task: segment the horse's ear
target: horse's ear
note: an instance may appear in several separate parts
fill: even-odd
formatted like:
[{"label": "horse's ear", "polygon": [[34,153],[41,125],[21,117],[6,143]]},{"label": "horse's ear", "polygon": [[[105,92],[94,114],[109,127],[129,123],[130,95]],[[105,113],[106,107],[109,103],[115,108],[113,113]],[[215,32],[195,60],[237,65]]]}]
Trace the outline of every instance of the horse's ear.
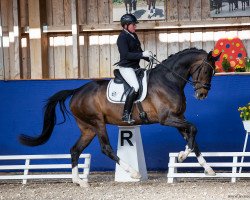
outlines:
[{"label": "horse's ear", "polygon": [[214,52],[212,51],[210,51],[207,56],[207,60],[210,61],[214,61],[214,62],[218,61],[220,57],[222,52],[217,56],[213,57],[212,53]]},{"label": "horse's ear", "polygon": [[215,62],[219,60],[222,53],[222,51],[218,56],[214,57],[213,58]]},{"label": "horse's ear", "polygon": [[207,60],[210,61],[212,61],[213,60],[212,51],[210,51],[207,56]]}]

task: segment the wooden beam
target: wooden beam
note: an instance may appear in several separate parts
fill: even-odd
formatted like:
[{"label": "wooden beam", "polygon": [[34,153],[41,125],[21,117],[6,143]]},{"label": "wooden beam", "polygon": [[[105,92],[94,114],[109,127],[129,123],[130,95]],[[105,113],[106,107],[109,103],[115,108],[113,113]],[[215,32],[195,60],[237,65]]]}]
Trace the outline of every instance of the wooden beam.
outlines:
[{"label": "wooden beam", "polygon": [[190,21],[190,12],[189,14],[190,9],[189,0],[181,0],[183,1],[178,1],[178,17],[179,21]]},{"label": "wooden beam", "polygon": [[106,24],[110,22],[110,18],[109,20],[110,16],[109,5],[109,0],[99,0],[98,3],[98,15],[99,23],[105,23],[103,24],[107,23]]},{"label": "wooden beam", "polygon": [[72,48],[72,59],[73,77],[71,78],[78,78],[79,76],[79,68],[80,64],[79,51],[79,31],[78,14],[78,0],[71,0],[71,9],[72,31],[72,41],[73,39]]},{"label": "wooden beam", "polygon": [[15,54],[14,37],[14,30],[13,13],[13,1],[11,0],[9,1],[8,2],[8,27],[9,45],[9,49],[8,47],[9,53],[9,68],[7,69],[5,69],[5,78],[7,79],[11,79],[13,78],[13,74],[15,62],[13,58],[13,57]]},{"label": "wooden beam", "polygon": [[29,2],[29,29],[30,45],[30,49],[31,71],[31,78],[34,79],[40,79],[44,77],[47,77],[47,53],[46,49],[47,45],[46,36],[45,38],[42,34],[41,29],[42,23],[45,19],[43,18],[42,13],[46,7],[46,1],[38,0],[28,0]]},{"label": "wooden beam", "polygon": [[47,17],[47,23],[45,23],[49,26],[52,26],[53,24],[53,17],[52,4],[52,0],[46,0],[46,11],[47,15],[46,13]]},{"label": "wooden beam", "polygon": [[201,0],[190,0],[190,20],[193,21],[200,21],[201,19],[201,13],[202,9],[201,4]]},{"label": "wooden beam", "polygon": [[27,35],[21,39],[22,53],[22,58],[21,62],[22,60],[21,76],[22,79],[31,79],[31,75],[30,58],[29,43],[29,39]]},{"label": "wooden beam", "polygon": [[178,21],[178,1],[174,0],[167,0],[167,6],[166,11],[167,21],[170,22],[174,21]]},{"label": "wooden beam", "polygon": [[10,64],[9,59],[10,61],[9,48],[10,44],[9,39],[9,35],[8,22],[10,9],[9,2],[8,0],[2,0],[1,3],[1,21],[3,29],[2,36],[3,42],[3,46],[2,51],[3,49],[3,54],[4,70],[3,68],[4,75],[4,79],[9,79]]},{"label": "wooden beam", "polygon": [[12,0],[13,2],[13,24],[14,44],[14,65],[11,69],[11,74],[10,72],[11,78],[12,79],[20,79],[21,75],[20,71],[21,69],[21,43],[20,26],[19,15],[18,11],[19,3],[18,5],[18,0]]},{"label": "wooden beam", "polygon": [[[3,47],[3,33],[2,22],[2,18],[0,13],[0,80],[4,79],[4,62],[3,58],[4,60]],[[0,2],[0,12],[1,10],[1,0]]]},{"label": "wooden beam", "polygon": [[111,53],[110,52],[110,36],[109,34],[105,35],[106,34],[99,36],[99,41],[100,49],[99,47],[100,57],[100,77],[110,77],[111,73],[111,62],[110,57]]},{"label": "wooden beam", "polygon": [[80,36],[79,41],[80,45],[79,47],[80,55],[79,53],[80,57],[80,61],[79,72],[79,77],[82,78],[88,78],[89,76],[88,59],[88,41],[89,43],[88,36],[89,38],[88,33],[84,33],[84,34]]},{"label": "wooden beam", "polygon": [[[72,1],[70,0],[64,0],[64,16],[65,20],[64,25],[71,25],[72,23]],[[77,7],[76,8],[77,10]]]},{"label": "wooden beam", "polygon": [[53,19],[52,17],[53,21],[53,25],[58,25],[60,26],[65,25],[64,10],[64,1],[60,0],[52,0],[52,9]]},{"label": "wooden beam", "polygon": [[26,0],[19,0],[19,9],[20,15],[19,13],[20,19],[20,27],[23,27],[28,26],[28,1]]},{"label": "wooden beam", "polygon": [[[137,26],[137,30],[164,30],[185,29],[189,29],[212,28],[235,27],[240,27],[244,28],[246,27],[250,27],[250,21],[249,23],[250,18],[231,18],[229,19],[222,20],[200,21],[174,21],[176,22],[152,21],[142,22]],[[105,24],[101,24],[91,23],[89,24],[81,24],[79,30],[81,32],[96,32],[107,31],[105,32],[120,31],[121,27],[119,23]],[[43,32],[48,33],[68,33],[72,32],[71,28],[73,28],[69,25],[65,25],[67,26],[44,26],[43,31]]]}]

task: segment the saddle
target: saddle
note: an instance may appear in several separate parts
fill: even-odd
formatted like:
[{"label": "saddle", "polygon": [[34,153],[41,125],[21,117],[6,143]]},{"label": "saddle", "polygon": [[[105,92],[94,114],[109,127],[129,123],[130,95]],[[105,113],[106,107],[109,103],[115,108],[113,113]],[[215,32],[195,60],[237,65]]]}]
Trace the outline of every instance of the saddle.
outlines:
[{"label": "saddle", "polygon": [[[125,80],[120,73],[119,69],[115,69],[114,72],[115,78],[110,80],[110,81],[107,87],[107,99],[112,103],[120,103],[124,104],[126,100],[126,98],[129,92],[131,87],[129,85]],[[139,69],[135,71],[139,85],[139,89],[137,98],[135,102],[139,110],[139,115],[142,120],[145,124],[148,123],[147,115],[144,111],[142,106],[141,103],[146,97],[147,93],[147,87],[149,72],[149,70],[141,69]]]},{"label": "saddle", "polygon": [[[114,83],[119,84],[123,84],[124,88],[124,95],[127,95],[131,87],[130,86],[125,80],[120,73],[121,72],[117,69],[115,69],[114,72],[114,77],[115,75],[114,82]],[[143,84],[142,80],[143,82],[144,72],[147,70],[143,69],[139,68],[139,69],[135,71],[135,72],[139,85],[138,95],[136,100],[140,99],[141,96],[143,91]]]}]

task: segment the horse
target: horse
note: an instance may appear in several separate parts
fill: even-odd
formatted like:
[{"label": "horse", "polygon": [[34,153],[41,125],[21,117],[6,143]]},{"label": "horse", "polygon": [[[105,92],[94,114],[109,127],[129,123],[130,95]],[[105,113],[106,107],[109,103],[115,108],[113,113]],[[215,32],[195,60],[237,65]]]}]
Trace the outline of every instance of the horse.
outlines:
[{"label": "horse", "polygon": [[246,8],[246,4],[249,4],[247,0],[240,0],[241,2],[242,7],[242,11],[244,11]]},{"label": "horse", "polygon": [[[193,85],[195,93],[195,97],[199,100],[205,99],[211,86],[211,80],[214,74],[215,68],[215,63],[219,58],[220,54],[216,57],[212,56],[212,51],[208,53],[206,51],[193,48],[184,50],[172,55],[167,59],[158,64],[153,68],[148,70],[149,74],[148,81],[148,89],[146,98],[140,103],[147,114],[149,120],[148,124],[160,123],[162,125],[175,127],[187,142],[185,151],[181,151],[178,158],[179,162],[185,161],[190,152],[194,151],[198,161],[204,168],[207,175],[215,175],[215,173],[202,156],[195,139],[197,133],[197,129],[195,125],[186,120],[184,115],[186,108],[186,98],[184,92],[184,88],[188,81]],[[66,99],[70,97],[70,110],[74,117],[81,132],[81,134],[74,146],[70,149],[72,166],[72,182],[84,187],[89,185],[79,178],[78,165],[78,160],[80,155],[83,151],[91,142],[96,135],[101,146],[101,152],[119,164],[133,178],[137,179],[141,177],[139,173],[115,154],[110,144],[106,129],[106,124],[125,126],[129,124],[121,121],[123,108],[123,104],[114,104],[109,102],[106,96],[106,92],[109,80],[96,80],[88,83],[76,89],[59,91],[50,97],[45,105],[43,127],[41,135],[34,137],[21,134],[18,139],[22,144],[30,146],[37,146],[46,143],[50,137],[56,124],[56,106],[59,105],[65,121],[65,113],[69,112],[65,106]],[[144,124],[139,115],[138,109],[134,109],[132,113],[135,120],[135,125]],[[188,78],[192,78],[192,83]]]},{"label": "horse", "polygon": [[148,10],[148,18],[150,18],[155,15],[155,8],[156,0],[147,0]]},{"label": "horse", "polygon": [[[136,8],[137,0],[124,0],[124,2],[126,10],[126,14],[129,14],[127,13],[131,14],[132,10],[132,7],[135,12]],[[128,6],[129,4],[129,8],[128,10]]]},{"label": "horse", "polygon": [[214,0],[213,3],[214,1],[215,10],[216,8],[215,14],[219,14],[221,12],[222,8],[222,0]]},{"label": "horse", "polygon": [[238,0],[228,0],[229,6],[229,12],[234,10],[237,9],[238,9]]}]

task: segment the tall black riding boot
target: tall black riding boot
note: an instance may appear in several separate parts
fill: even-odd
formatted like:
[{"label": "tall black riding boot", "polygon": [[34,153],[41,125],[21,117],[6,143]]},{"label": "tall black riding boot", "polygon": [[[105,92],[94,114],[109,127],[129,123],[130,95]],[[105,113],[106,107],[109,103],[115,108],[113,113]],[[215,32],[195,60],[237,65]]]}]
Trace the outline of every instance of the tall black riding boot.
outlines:
[{"label": "tall black riding boot", "polygon": [[133,87],[130,90],[130,91],[127,97],[125,102],[123,115],[122,117],[122,121],[125,122],[130,123],[128,124],[132,124],[136,121],[133,119],[132,120],[131,113],[133,105],[134,102],[138,94],[137,91],[136,93]]}]

